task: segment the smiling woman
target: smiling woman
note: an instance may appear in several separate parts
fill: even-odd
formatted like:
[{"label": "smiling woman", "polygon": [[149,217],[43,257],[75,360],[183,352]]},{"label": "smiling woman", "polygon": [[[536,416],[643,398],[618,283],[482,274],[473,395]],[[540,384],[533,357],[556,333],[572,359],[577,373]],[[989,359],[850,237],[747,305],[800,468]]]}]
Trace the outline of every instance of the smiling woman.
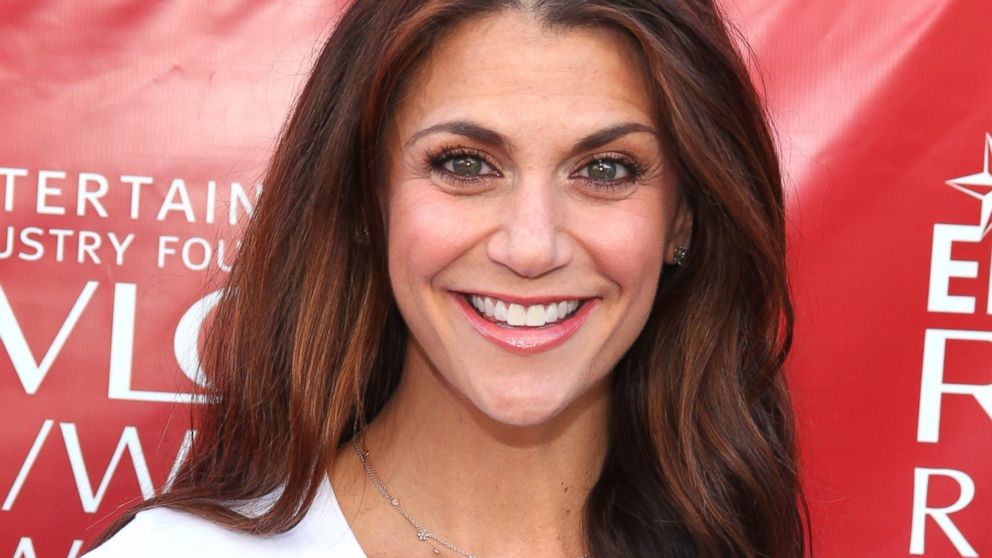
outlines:
[{"label": "smiling woman", "polygon": [[[641,71],[636,48],[621,33],[603,28],[550,31],[526,12],[509,11],[458,27],[435,47],[430,57],[413,77],[387,128],[385,146],[388,175],[384,196],[392,293],[411,335],[404,380],[385,412],[402,407],[408,389],[436,391],[446,397],[431,421],[445,426],[475,412],[495,424],[548,430],[562,411],[592,389],[599,394],[600,431],[605,430],[606,377],[637,336],[650,313],[664,258],[672,259],[675,247],[688,243],[690,218],[671,173],[664,170],[661,135],[655,132],[650,90]],[[601,455],[588,454],[578,463],[601,461]],[[521,433],[510,431],[504,435],[511,440]]]},{"label": "smiling woman", "polygon": [[127,512],[91,557],[197,555],[382,557],[432,555],[511,557],[803,556],[805,542],[792,422],[781,368],[791,339],[791,311],[785,274],[782,196],[777,162],[759,102],[714,6],[708,1],[483,0],[355,1],[332,34],[287,126],[210,332],[204,363],[214,397],[196,425],[200,433],[169,491]]}]

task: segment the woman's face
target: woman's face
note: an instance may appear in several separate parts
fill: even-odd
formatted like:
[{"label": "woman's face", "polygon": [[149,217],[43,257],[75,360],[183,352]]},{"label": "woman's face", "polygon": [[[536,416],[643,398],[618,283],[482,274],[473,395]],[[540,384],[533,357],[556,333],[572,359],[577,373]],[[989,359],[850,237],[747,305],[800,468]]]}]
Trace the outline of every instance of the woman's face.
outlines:
[{"label": "woman's face", "polygon": [[545,423],[594,387],[601,386],[615,364],[639,334],[649,314],[664,260],[672,261],[674,248],[688,240],[689,219],[663,158],[647,87],[634,51],[620,35],[603,29],[582,29],[552,34],[524,14],[511,12],[461,25],[441,43],[411,84],[388,130],[388,185],[384,201],[388,224],[388,263],[393,293],[411,333],[412,350],[449,391],[496,421],[521,426]]}]

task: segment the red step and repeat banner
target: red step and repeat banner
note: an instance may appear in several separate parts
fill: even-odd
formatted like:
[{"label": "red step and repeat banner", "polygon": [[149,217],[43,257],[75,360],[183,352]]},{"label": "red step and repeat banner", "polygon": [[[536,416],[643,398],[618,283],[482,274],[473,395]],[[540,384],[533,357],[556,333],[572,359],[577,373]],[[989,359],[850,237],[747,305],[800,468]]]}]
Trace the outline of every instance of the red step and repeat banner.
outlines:
[{"label": "red step and repeat banner", "polygon": [[[198,370],[194,352],[201,322],[237,250],[238,232],[250,214],[273,141],[318,48],[340,12],[342,1],[234,0],[189,3],[118,0],[100,2],[0,0],[0,548],[0,558],[73,557],[128,503],[162,490],[191,435],[186,429]],[[789,190],[790,252],[798,316],[796,346],[788,369],[799,413],[805,482],[810,499],[818,557],[992,556],[992,172],[992,3],[987,0],[874,1],[726,0],[726,9],[753,47],[756,79],[767,98],[777,131]]]}]

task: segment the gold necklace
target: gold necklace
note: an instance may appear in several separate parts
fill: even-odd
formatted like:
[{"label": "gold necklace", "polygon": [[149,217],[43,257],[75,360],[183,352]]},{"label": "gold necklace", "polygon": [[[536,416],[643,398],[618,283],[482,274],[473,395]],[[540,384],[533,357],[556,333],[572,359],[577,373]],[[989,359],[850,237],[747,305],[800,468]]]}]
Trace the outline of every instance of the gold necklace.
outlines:
[{"label": "gold necklace", "polygon": [[[458,547],[424,527],[418,520],[414,518],[404,509],[399,500],[389,492],[369,458],[370,453],[365,445],[364,440],[361,436],[356,435],[353,439],[353,448],[360,461],[369,480],[376,489],[386,500],[409,524],[415,528],[417,539],[430,545],[434,555],[442,555],[441,546],[465,558],[478,558],[478,556]],[[590,554],[586,553],[577,558],[591,558]]]}]

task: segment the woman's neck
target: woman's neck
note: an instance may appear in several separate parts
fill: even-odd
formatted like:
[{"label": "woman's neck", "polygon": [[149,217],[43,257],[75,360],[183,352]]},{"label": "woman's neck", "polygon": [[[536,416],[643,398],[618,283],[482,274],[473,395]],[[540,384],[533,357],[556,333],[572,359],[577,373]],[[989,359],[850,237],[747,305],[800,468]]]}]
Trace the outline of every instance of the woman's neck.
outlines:
[{"label": "woman's neck", "polygon": [[[574,558],[584,553],[583,534],[585,499],[599,475],[605,454],[609,399],[608,378],[543,424],[524,427],[501,424],[484,415],[465,398],[453,390],[427,362],[415,354],[408,357],[402,380],[391,400],[363,432],[370,460],[390,493],[400,500],[407,512],[435,534],[480,557],[551,556]],[[430,556],[430,549],[416,539],[416,531],[375,491],[350,445],[338,452],[333,479],[345,514],[353,518],[352,527],[370,558],[395,552],[410,555],[422,547]]]}]

